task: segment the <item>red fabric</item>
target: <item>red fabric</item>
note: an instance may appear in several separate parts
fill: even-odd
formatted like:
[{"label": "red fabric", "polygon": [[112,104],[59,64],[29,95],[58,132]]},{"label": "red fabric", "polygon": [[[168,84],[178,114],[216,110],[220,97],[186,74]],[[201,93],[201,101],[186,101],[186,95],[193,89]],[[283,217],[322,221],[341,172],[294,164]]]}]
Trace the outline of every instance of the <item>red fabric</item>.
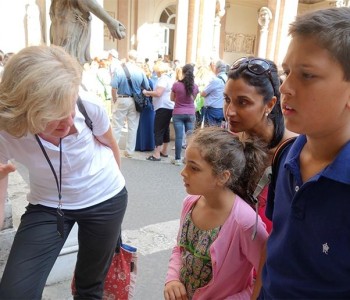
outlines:
[{"label": "red fabric", "polygon": [[268,190],[268,186],[265,186],[258,197],[259,202],[259,206],[258,213],[264,223],[265,223],[267,232],[270,234],[272,229],[272,222],[266,217],[265,213],[267,197]]},{"label": "red fabric", "polygon": [[[114,254],[111,265],[107,274],[104,285],[103,300],[113,300],[111,299],[125,300],[132,299],[135,286],[136,278],[136,253],[127,251],[122,246],[119,253]],[[75,278],[74,275],[71,283],[72,295],[76,295]]]}]

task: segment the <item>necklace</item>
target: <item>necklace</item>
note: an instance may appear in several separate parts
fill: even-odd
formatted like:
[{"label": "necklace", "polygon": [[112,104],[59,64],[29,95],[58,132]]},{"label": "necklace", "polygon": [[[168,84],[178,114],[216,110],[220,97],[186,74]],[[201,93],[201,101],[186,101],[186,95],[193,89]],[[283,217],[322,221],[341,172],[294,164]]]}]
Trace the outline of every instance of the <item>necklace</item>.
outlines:
[{"label": "necklace", "polygon": [[64,213],[62,210],[62,197],[61,193],[62,177],[62,138],[60,138],[59,143],[59,173],[59,177],[58,177],[49,157],[38,135],[36,134],[35,133],[35,137],[48,163],[54,176],[56,182],[58,194],[58,200],[57,215],[56,213],[57,219],[57,231],[59,235],[63,238],[64,238]]}]

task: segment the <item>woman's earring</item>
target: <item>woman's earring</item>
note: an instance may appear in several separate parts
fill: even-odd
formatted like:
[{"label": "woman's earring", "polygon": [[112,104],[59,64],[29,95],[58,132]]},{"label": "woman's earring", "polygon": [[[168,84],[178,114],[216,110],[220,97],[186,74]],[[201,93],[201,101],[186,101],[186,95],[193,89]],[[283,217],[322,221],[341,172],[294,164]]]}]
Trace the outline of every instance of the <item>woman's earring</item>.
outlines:
[{"label": "woman's earring", "polygon": [[269,113],[267,112],[266,111],[265,116],[268,117]]}]

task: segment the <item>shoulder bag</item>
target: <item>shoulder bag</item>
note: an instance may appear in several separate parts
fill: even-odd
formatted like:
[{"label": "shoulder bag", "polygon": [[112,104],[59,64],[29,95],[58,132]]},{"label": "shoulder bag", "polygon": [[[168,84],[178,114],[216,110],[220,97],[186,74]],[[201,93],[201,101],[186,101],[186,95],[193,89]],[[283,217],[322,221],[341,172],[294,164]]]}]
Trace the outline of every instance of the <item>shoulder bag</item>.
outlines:
[{"label": "shoulder bag", "polygon": [[134,92],[134,90],[130,76],[130,74],[126,65],[123,62],[122,66],[126,76],[135,104],[136,111],[140,112],[140,114],[147,105],[147,100],[145,96],[144,96],[142,92],[143,84],[143,80],[141,86],[141,91],[139,94]]}]

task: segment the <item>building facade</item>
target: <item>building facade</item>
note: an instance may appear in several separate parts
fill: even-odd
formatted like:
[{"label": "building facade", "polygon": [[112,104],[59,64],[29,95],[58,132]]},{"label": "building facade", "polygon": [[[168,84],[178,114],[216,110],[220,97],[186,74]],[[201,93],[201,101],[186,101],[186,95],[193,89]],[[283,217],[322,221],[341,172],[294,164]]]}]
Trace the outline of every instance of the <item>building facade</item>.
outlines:
[{"label": "building facade", "polygon": [[[342,6],[349,5],[349,0],[336,1],[322,0],[150,0],[97,0],[111,16],[122,22],[127,27],[127,35],[125,39],[119,41],[112,38],[103,22],[93,15],[92,24],[91,51],[92,57],[101,55],[104,50],[117,49],[121,58],[126,57],[127,52],[131,49],[137,49],[141,55],[141,59],[148,58],[152,61],[157,59],[158,55],[168,56],[170,60],[178,59],[182,63],[197,63],[204,58],[220,58],[229,63],[242,56],[256,55],[273,60],[279,65],[284,56],[289,40],[287,35],[288,25],[296,15],[308,11],[333,6]],[[0,49],[6,52],[16,52],[25,46],[41,44],[50,44],[49,37],[50,19],[49,12],[51,0],[0,0]]]}]

